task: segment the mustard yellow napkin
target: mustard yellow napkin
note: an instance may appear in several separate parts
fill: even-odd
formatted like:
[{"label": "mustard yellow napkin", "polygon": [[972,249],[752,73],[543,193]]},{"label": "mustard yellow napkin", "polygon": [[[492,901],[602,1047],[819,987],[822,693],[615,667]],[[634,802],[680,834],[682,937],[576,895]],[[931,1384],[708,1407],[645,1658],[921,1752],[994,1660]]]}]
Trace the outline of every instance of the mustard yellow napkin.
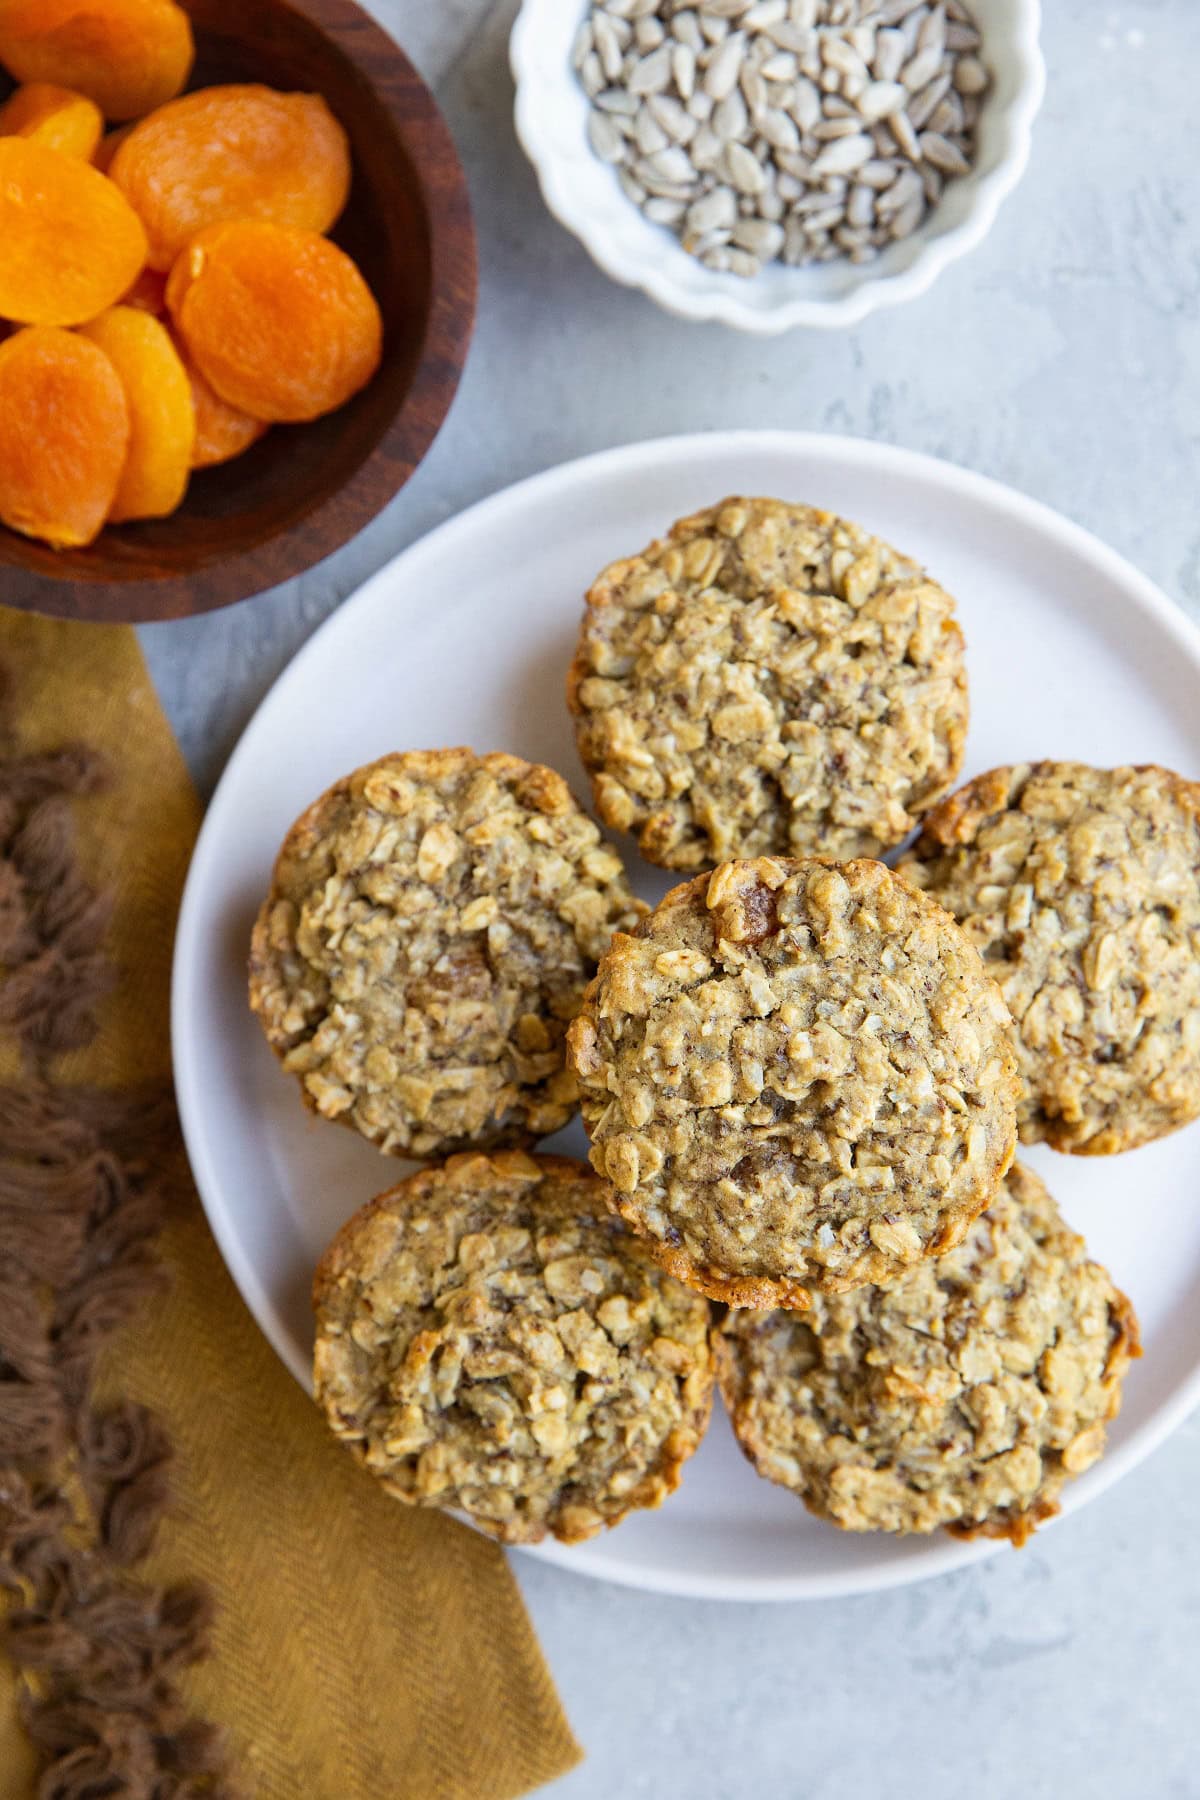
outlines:
[{"label": "mustard yellow napkin", "polygon": [[[502,1552],[451,1520],[405,1509],[382,1494],[329,1437],[312,1403],[277,1361],[231,1284],[191,1188],[184,1181],[161,1240],[173,1283],[163,1298],[150,1301],[107,1356],[104,1389],[144,1401],[160,1413],[175,1444],[174,1502],[141,1575],[160,1582],[199,1577],[218,1603],[212,1654],[186,1677],[187,1697],[198,1713],[227,1729],[244,1784],[264,1800],[503,1800],[554,1778],[579,1758]],[[129,628],[83,626],[0,611],[0,663],[14,687],[20,748],[33,751],[80,739],[106,754],[116,777],[108,790],[77,803],[82,863],[89,878],[117,895],[110,947],[121,976],[93,1045],[59,1061],[61,1080],[119,1088],[169,1074],[168,993],[173,922],[199,815],[197,799]],[[32,1796],[37,1768],[16,1715],[13,1673],[0,1658],[0,1798]]]}]

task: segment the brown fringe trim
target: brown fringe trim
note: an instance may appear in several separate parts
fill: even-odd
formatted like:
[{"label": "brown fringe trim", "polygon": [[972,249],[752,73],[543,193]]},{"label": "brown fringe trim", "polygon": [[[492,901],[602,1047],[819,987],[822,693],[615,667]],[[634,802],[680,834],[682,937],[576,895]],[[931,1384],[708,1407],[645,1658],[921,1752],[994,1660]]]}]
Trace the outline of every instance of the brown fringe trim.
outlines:
[{"label": "brown fringe trim", "polygon": [[[70,800],[104,785],[104,765],[83,747],[56,753],[0,762],[0,1028],[18,1043],[26,1075],[21,1086],[0,1087],[0,1596],[0,1645],[22,1675],[21,1714],[43,1764],[36,1800],[234,1800],[235,1788],[220,1732],[188,1714],[177,1684],[184,1669],[205,1654],[212,1614],[207,1594],[194,1583],[158,1588],[132,1579],[128,1571],[149,1551],[169,1495],[170,1441],[154,1414],[129,1400],[98,1407],[90,1397],[97,1359],[106,1342],[164,1278],[153,1250],[178,1141],[171,1096],[131,1097],[55,1087],[49,1059],[93,1040],[97,1007],[116,979],[103,949],[112,904],[84,881],[75,857]],[[11,750],[11,728],[0,718],[0,740]]]}]

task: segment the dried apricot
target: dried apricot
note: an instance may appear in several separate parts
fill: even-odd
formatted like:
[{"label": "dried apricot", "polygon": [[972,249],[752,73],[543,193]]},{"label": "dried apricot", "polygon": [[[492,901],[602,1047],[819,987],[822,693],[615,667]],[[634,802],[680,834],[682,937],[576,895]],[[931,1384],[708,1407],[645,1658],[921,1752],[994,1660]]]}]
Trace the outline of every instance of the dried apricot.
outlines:
[{"label": "dried apricot", "polygon": [[268,429],[266,424],[231,406],[217,395],[195,366],[181,340],[176,339],[176,347],[191,383],[196,429],[192,457],[192,468],[201,468],[219,465],[236,458],[262,437]]},{"label": "dried apricot", "polygon": [[92,98],[108,119],[120,121],[143,116],[183,91],[195,55],[191,27],[186,13],[171,0],[0,0],[0,60],[18,82],[58,81]]},{"label": "dried apricot", "polygon": [[324,237],[296,227],[246,221],[208,227],[194,238],[173,265],[167,284],[168,307],[191,358],[217,393],[230,404],[263,421],[300,422],[313,419],[343,404],[373,376],[381,359],[382,322],[376,302],[353,260]]},{"label": "dried apricot", "polygon": [[95,103],[83,95],[50,83],[34,82],[18,88],[0,108],[0,134],[26,137],[65,154],[88,161],[93,158],[103,134],[103,117]]},{"label": "dried apricot", "polygon": [[146,239],[138,218],[116,185],[86,163],[21,137],[0,137],[0,315],[21,323],[68,326],[92,319],[127,292],[145,263]]},{"label": "dried apricot", "polygon": [[124,391],[116,369],[97,345],[76,334],[49,326],[22,330],[0,344],[0,523],[59,547],[87,545],[95,538],[110,512],[125,461],[131,426]]},{"label": "dried apricot", "polygon": [[312,94],[283,93],[261,85],[225,85],[199,90],[165,105],[135,126],[113,159],[110,172],[142,219],[148,234],[152,267],[167,270],[190,237],[209,225],[231,220],[260,219],[326,232],[342,211],[349,191],[351,171],[347,136],[321,97]]},{"label": "dried apricot", "polygon": [[130,434],[127,455],[109,517],[113,522],[165,516],[176,509],[183,497],[189,477],[195,433],[195,416],[190,382],[167,328],[145,311],[119,305],[80,329],[110,360],[122,384],[129,412]]}]

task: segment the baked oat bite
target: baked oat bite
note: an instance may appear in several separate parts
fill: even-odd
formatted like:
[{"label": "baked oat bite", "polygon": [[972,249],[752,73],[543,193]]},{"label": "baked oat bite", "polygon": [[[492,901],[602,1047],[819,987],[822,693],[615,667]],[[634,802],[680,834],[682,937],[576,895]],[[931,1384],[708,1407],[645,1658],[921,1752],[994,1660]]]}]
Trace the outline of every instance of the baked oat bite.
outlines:
[{"label": "baked oat bite", "polygon": [[647,859],[669,868],[694,871],[737,856],[822,854],[840,858],[873,857],[898,844],[954,781],[961,766],[968,716],[964,648],[951,597],[910,560],[857,526],[818,509],[767,499],[732,498],[673,525],[667,538],[603,571],[591,589],[567,688],[582,760],[592,776],[596,807],[607,825],[634,832]]},{"label": "baked oat bite", "polygon": [[674,1490],[708,1423],[713,1383],[709,1306],[662,1271],[643,1246],[606,1211],[598,1181],[583,1164],[556,1157],[502,1151],[492,1156],[462,1155],[408,1178],[358,1212],[333,1240],[317,1271],[313,1292],[317,1329],[314,1369],[316,1396],[334,1432],[395,1497],[410,1503],[462,1509],[484,1531],[507,1543],[537,1542],[549,1532],[566,1543],[586,1539],[638,1508],[656,1507]]},{"label": "baked oat bite", "polygon": [[760,1474],[796,1492],[812,1512],[848,1530],[927,1533],[943,1525],[958,1535],[1004,1537],[1021,1546],[1039,1523],[1057,1512],[1062,1487],[1100,1458],[1130,1360],[1140,1354],[1136,1315],[1103,1268],[1087,1258],[1085,1242],[1066,1226],[1040,1179],[1019,1164],[1011,1169],[999,1199],[949,1254],[911,1269],[887,1286],[816,1298],[811,1313],[731,1311],[721,1330],[717,1348],[719,1382],[739,1443]]},{"label": "baked oat bite", "polygon": [[632,926],[646,909],[629,891],[621,861],[554,771],[509,755],[458,749],[388,755],[336,783],[292,825],[252,935],[249,1000],[284,1068],[297,1076],[310,1109],[352,1127],[388,1153],[423,1158],[462,1148],[529,1143],[564,1126],[577,1108],[576,1084],[562,1062],[564,1031],[615,928]]},{"label": "baked oat bite", "polygon": [[917,844],[901,861],[903,874],[949,910],[984,956],[1013,1016],[1024,1093],[1019,1112],[1021,1140],[1079,1154],[1117,1153],[1167,1134],[1200,1115],[1200,787],[1156,766],[1096,769],[1080,763],[1043,763],[995,769],[967,784],[931,815]]},{"label": "baked oat bite", "polygon": [[633,934],[616,936],[568,1034],[568,1060],[579,1077],[593,1165],[612,1187],[612,1204],[673,1274],[714,1298],[738,1305],[805,1307],[812,1291],[838,1291],[880,1281],[957,1243],[994,1196],[1015,1152],[1017,1081],[1007,1011],[979,956],[947,914],[876,861],[759,860],[732,862],[673,890]]}]

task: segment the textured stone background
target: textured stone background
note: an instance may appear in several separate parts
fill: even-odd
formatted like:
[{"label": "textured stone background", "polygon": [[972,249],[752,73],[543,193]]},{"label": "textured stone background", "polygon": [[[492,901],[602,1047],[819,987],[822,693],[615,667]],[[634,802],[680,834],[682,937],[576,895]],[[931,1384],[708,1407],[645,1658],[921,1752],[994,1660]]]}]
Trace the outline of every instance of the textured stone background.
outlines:
[{"label": "textured stone background", "polygon": [[[299,582],[220,615],[142,632],[155,677],[200,782],[207,790],[266,687],[315,625],[375,568],[438,522],[514,479],[590,450],[663,433],[741,425],[792,426],[870,436],[938,454],[1012,483],[1099,532],[1200,618],[1200,180],[1195,122],[1200,0],[1045,0],[1050,85],[1030,172],[983,249],[952,269],[925,299],[840,336],[798,334],[766,343],[676,321],[608,281],[545,212],[512,132],[505,48],[512,0],[374,0],[375,8],[435,84],[469,171],[483,267],[480,322],[470,365],[446,429],[411,485],[352,547]],[[554,1789],[556,1799],[833,1800],[1197,1800],[1200,1794],[1199,1416],[1131,1478],[1038,1544],[961,1575],[879,1597],[809,1606],[724,1607],[625,1593],[517,1558],[514,1562],[588,1762]],[[1131,1228],[1148,1228],[1131,1193]]]}]

